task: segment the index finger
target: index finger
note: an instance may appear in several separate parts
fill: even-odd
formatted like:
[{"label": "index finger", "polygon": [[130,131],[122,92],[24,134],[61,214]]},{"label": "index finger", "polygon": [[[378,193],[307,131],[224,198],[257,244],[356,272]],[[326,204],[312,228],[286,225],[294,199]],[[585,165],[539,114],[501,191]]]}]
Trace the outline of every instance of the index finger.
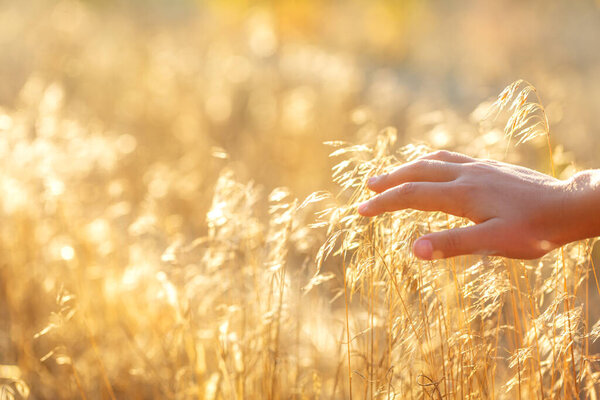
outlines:
[{"label": "index finger", "polygon": [[387,190],[384,192],[359,205],[358,211],[362,216],[372,217],[383,213],[407,209],[414,209],[424,211],[441,211],[454,215],[464,217],[465,211],[464,202],[458,192],[456,186],[449,182],[408,182]]},{"label": "index finger", "polygon": [[398,185],[409,182],[445,182],[452,181],[458,178],[461,173],[461,165],[459,164],[436,160],[422,159],[418,159],[402,165],[390,173],[374,177],[369,180],[367,184],[370,189],[379,193]]}]

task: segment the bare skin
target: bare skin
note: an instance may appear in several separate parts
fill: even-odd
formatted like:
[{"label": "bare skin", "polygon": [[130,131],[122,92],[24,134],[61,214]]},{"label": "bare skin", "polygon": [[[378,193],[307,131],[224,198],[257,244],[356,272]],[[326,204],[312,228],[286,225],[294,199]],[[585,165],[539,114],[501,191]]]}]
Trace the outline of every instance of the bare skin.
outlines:
[{"label": "bare skin", "polygon": [[600,170],[584,171],[567,180],[560,180],[527,168],[491,160],[475,159],[462,154],[445,151],[438,151],[401,166],[390,173],[371,178],[367,187],[379,194],[360,205],[358,210],[361,215],[368,217],[404,209],[416,209],[424,211],[441,211],[472,220],[475,225],[426,234],[414,242],[413,251],[418,258],[429,260],[469,254],[487,254],[523,259],[536,259],[555,248],[570,242],[600,235]]}]

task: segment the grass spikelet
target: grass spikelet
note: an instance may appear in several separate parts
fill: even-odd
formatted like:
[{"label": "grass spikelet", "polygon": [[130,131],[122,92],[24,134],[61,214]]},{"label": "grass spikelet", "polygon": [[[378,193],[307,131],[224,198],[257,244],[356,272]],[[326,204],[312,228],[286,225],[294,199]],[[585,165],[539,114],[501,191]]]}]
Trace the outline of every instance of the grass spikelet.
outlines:
[{"label": "grass spikelet", "polygon": [[548,135],[550,130],[549,124],[546,112],[535,87],[525,80],[517,80],[504,89],[489,109],[486,118],[497,118],[504,110],[508,113],[509,117],[505,125],[504,130],[505,135],[510,139],[516,139],[516,144],[524,143],[543,135]]}]

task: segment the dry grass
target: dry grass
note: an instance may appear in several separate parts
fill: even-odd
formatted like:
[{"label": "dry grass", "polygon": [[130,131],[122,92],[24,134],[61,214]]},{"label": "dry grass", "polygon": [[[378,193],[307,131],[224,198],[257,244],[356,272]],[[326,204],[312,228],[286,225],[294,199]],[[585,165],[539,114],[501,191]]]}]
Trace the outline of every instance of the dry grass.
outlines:
[{"label": "dry grass", "polygon": [[[327,209],[321,216],[331,232],[317,259],[332,252],[343,257],[346,307],[351,310],[348,317],[347,344],[350,363],[348,386],[362,398],[405,398],[409,397],[426,398],[554,398],[562,394],[565,398],[595,397],[597,376],[589,352],[589,320],[582,309],[589,304],[576,296],[589,278],[591,243],[576,243],[549,254],[539,261],[530,262],[491,258],[460,258],[430,262],[419,261],[411,256],[412,242],[421,234],[434,230],[454,228],[465,225],[468,221],[439,213],[425,213],[412,210],[398,212],[366,220],[356,214],[354,205],[366,200],[369,194],[365,187],[366,179],[425,153],[427,149],[410,145],[391,152],[396,139],[395,132],[389,129],[380,134],[374,147],[352,146],[335,151],[332,155],[349,157],[334,168],[334,177],[349,194],[347,204]],[[516,82],[499,96],[499,104],[512,104],[510,122],[519,118],[530,122],[516,124],[507,130],[507,137],[528,135],[527,140],[535,140],[538,116],[530,119],[529,112],[543,112],[543,107],[525,101],[534,89],[529,85],[520,91],[514,91],[522,82]],[[548,130],[540,129],[538,134],[548,137]]]},{"label": "dry grass", "polygon": [[[407,210],[370,219],[358,216],[355,206],[372,195],[364,188],[367,178],[440,147],[531,165],[563,178],[575,171],[570,155],[550,141],[550,119],[533,85],[518,80],[499,95],[497,101],[484,103],[467,120],[451,110],[436,111],[424,102],[396,116],[396,108],[410,102],[389,70],[376,71],[371,83],[364,83],[365,68],[350,56],[293,40],[297,25],[274,29],[273,14],[300,15],[303,24],[328,8],[312,3],[284,2],[272,13],[261,10],[241,17],[233,6],[211,4],[195,19],[179,26],[177,20],[158,23],[153,29],[131,25],[122,15],[95,5],[65,1],[56,6],[34,1],[21,8],[2,7],[0,17],[14,22],[3,27],[12,34],[27,33],[32,21],[39,21],[21,44],[32,52],[32,73],[10,71],[16,90],[2,89],[3,106],[0,116],[0,398],[99,399],[430,399],[597,398],[599,366],[594,342],[600,335],[593,301],[600,293],[592,256],[593,241],[572,243],[534,262],[471,256],[423,263],[411,255],[412,242],[423,233],[466,225],[468,221],[441,213]],[[409,44],[395,42],[396,29],[413,29],[408,15],[427,15],[422,4],[407,2],[395,20],[365,28],[369,51],[408,53]],[[357,8],[390,19],[389,4],[374,2]]]}]

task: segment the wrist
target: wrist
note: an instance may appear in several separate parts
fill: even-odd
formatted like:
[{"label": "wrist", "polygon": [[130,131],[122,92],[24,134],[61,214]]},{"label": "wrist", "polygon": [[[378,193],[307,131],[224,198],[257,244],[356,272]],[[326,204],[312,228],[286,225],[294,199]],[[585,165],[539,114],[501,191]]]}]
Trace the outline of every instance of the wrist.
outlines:
[{"label": "wrist", "polygon": [[563,186],[564,194],[561,207],[557,210],[558,222],[557,226],[558,230],[557,243],[561,245],[578,240],[594,237],[600,235],[600,170],[588,170],[577,174],[565,181]]}]

